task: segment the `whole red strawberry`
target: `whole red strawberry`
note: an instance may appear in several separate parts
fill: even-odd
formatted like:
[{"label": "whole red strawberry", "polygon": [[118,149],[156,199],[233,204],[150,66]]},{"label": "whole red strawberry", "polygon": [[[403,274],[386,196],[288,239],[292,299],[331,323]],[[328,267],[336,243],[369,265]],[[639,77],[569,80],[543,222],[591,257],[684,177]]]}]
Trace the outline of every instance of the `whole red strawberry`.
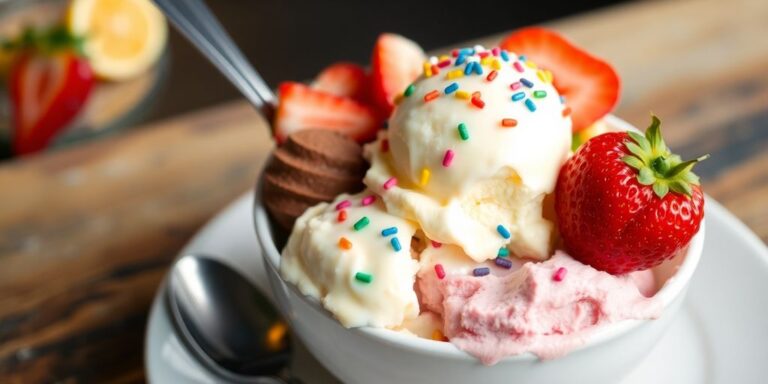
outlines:
[{"label": "whole red strawberry", "polygon": [[698,178],[691,170],[695,164],[708,156],[684,162],[671,152],[661,137],[659,119],[655,116],[645,135],[633,132],[608,133],[597,136],[586,142],[561,168],[556,187],[555,206],[559,228],[565,247],[573,258],[614,275],[651,268],[672,257],[687,244],[699,229],[704,212],[704,200]]}]

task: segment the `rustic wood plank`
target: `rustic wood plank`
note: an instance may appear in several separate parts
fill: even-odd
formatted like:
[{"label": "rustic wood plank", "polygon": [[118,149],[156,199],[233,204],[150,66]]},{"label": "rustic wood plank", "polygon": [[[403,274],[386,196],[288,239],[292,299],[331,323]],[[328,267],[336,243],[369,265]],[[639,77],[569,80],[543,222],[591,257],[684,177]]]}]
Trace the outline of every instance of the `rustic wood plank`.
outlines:
[{"label": "rustic wood plank", "polygon": [[[142,347],[148,307],[169,263],[197,229],[229,201],[250,187],[271,144],[263,121],[241,101],[154,125],[116,138],[0,167],[0,382],[21,383],[54,382],[143,382]],[[737,0],[726,3],[711,0],[657,1],[637,2],[550,23],[572,39],[615,64],[625,83],[617,115],[641,127],[646,124],[650,110],[662,116],[668,142],[686,156],[709,152],[714,156],[699,168],[706,191],[726,205],[764,239],[768,241],[768,129],[768,45],[760,40],[768,34],[768,1]],[[478,40],[488,46],[498,41],[499,36]]]}]

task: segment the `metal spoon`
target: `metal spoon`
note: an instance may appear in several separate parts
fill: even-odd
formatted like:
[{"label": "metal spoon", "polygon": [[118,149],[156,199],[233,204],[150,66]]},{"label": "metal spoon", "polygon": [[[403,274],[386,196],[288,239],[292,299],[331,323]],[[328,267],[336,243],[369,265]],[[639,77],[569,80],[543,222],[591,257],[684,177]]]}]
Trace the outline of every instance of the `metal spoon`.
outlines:
[{"label": "metal spoon", "polygon": [[274,111],[276,98],[271,89],[258,73],[249,63],[219,22],[202,0],[154,0],[157,5],[182,34],[224,75],[248,99],[267,121],[271,121]]},{"label": "metal spoon", "polygon": [[198,361],[221,379],[235,383],[284,383],[283,380],[268,375],[284,374],[290,358],[287,326],[274,308],[258,289],[240,274],[225,264],[212,258],[200,255],[185,255],[178,259],[173,266],[168,278],[165,297],[172,324],[181,341]]}]

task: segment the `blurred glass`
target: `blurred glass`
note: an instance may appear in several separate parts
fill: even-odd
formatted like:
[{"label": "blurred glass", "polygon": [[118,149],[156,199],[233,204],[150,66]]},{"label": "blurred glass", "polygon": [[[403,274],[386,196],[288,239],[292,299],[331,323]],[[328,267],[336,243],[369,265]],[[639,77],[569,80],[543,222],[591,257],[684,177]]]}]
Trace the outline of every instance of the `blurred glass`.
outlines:
[{"label": "blurred glass", "polygon": [[[65,147],[114,133],[137,124],[147,117],[167,76],[169,65],[169,52],[167,47],[159,61],[147,72],[129,80],[118,82],[97,82],[86,104],[74,121],[71,123],[54,138],[48,150]],[[26,27],[46,27],[60,23],[63,18],[67,1],[63,0],[0,0],[0,39],[17,37]],[[12,132],[12,120],[10,102],[6,85],[7,72],[2,69],[0,84],[0,160],[12,157],[10,143]],[[0,58],[0,68],[7,68],[10,59],[3,52]]]}]

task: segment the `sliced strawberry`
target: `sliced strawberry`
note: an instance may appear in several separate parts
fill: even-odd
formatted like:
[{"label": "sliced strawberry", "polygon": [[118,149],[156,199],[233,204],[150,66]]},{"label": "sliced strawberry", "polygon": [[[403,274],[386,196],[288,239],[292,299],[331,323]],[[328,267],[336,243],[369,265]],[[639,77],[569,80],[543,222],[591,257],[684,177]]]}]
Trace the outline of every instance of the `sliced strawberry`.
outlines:
[{"label": "sliced strawberry", "polygon": [[386,33],[380,35],[374,48],[371,65],[371,74],[373,101],[386,116],[390,115],[394,107],[394,97],[400,93],[422,73],[423,64],[426,59],[426,55],[420,46],[407,38],[394,34]]},{"label": "sliced strawberry", "polygon": [[63,130],[77,115],[87,100],[94,83],[94,78],[90,65],[85,58],[68,51],[61,51],[46,54],[30,52],[22,54],[15,59],[11,67],[9,83],[10,98],[13,109],[13,142],[14,152],[18,155],[23,155],[44,149],[56,134]]},{"label": "sliced strawberry", "polygon": [[303,84],[294,82],[283,82],[279,88],[279,103],[274,122],[274,135],[279,145],[292,133],[306,129],[324,129],[338,131],[345,134],[361,143],[372,140],[381,126],[381,119],[373,108],[349,98],[336,96],[326,92],[313,89]]},{"label": "sliced strawberry", "polygon": [[554,86],[565,98],[572,111],[573,131],[577,132],[588,127],[596,121],[609,113],[615,106],[618,100],[620,88],[619,77],[611,65],[579,48],[554,31],[539,27],[528,27],[516,31],[507,36],[500,45],[504,49],[526,57],[536,64],[551,71],[554,76]]},{"label": "sliced strawberry", "polygon": [[369,78],[364,68],[354,63],[343,62],[339,62],[326,67],[316,78],[312,84],[312,88],[326,92],[337,96],[348,97],[364,103],[369,102],[370,97]]}]

